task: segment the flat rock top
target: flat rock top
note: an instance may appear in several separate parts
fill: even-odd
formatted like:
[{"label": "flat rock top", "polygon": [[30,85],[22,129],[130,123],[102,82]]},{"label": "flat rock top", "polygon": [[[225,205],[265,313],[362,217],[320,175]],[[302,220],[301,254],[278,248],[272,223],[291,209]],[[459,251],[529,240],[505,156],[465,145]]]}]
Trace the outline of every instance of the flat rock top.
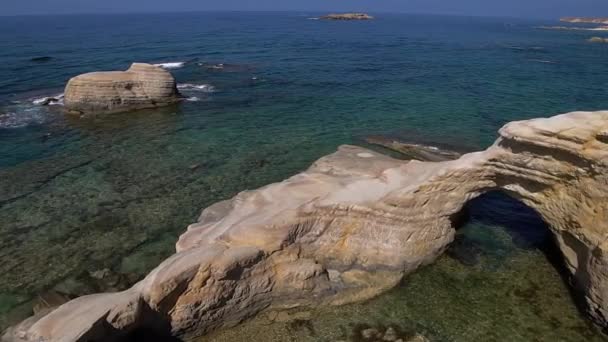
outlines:
[{"label": "flat rock top", "polygon": [[368,14],[364,13],[343,13],[339,14],[331,14],[321,17],[322,19],[335,20],[369,20],[374,19],[373,17]]},{"label": "flat rock top", "polygon": [[86,73],[75,77],[72,79],[81,81],[84,80],[109,81],[117,82],[130,80],[139,74],[154,74],[160,77],[172,78],[171,74],[167,71],[159,67],[153,65],[142,63],[133,63],[129,69],[125,71],[103,71]]}]

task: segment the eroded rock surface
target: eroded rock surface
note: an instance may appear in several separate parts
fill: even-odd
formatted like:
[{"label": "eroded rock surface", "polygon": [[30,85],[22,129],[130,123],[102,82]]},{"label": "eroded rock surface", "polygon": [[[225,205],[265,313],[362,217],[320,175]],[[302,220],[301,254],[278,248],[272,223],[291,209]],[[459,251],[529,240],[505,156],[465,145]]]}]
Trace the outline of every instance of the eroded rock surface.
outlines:
[{"label": "eroded rock surface", "polygon": [[112,113],[147,108],[154,108],[174,103],[180,99],[175,80],[169,72],[160,67],[143,63],[135,63],[126,71],[93,72],[77,76],[69,81],[66,87],[64,101],[66,109],[72,113],[82,114]]},{"label": "eroded rock surface", "polygon": [[255,190],[242,192],[232,199],[218,203],[204,210],[198,222],[190,226],[177,243],[177,253],[160,265],[143,280],[127,291],[87,296],[66,303],[45,316],[32,318],[9,330],[3,338],[8,341],[75,341],[89,338],[118,339],[135,330],[166,326],[174,335],[186,338],[199,336],[215,329],[234,325],[266,309],[279,310],[301,306],[334,305],[367,299],[394,287],[405,275],[436,259],[454,239],[453,219],[469,200],[487,191],[501,189],[535,209],[551,227],[577,290],[584,294],[590,317],[600,324],[607,326],[608,308],[608,211],[606,197],[608,190],[608,116],[607,112],[576,112],[549,118],[509,123],[500,130],[500,138],[487,151],[465,154],[457,160],[438,162],[400,161],[356,146],[341,146],[338,151],[317,161],[307,170],[284,181]]}]

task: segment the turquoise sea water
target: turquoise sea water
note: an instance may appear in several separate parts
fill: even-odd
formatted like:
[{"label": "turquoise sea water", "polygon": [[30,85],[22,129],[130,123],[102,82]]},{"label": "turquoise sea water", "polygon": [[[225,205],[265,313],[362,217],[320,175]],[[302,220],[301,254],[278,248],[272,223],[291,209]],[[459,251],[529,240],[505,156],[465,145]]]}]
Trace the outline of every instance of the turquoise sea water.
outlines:
[{"label": "turquoise sea water", "polygon": [[[287,178],[343,143],[358,143],[367,135],[387,134],[473,149],[484,148],[496,138],[496,130],[506,122],[576,110],[605,110],[608,79],[608,45],[586,43],[587,39],[602,32],[541,30],[536,27],[556,23],[517,19],[378,14],[378,20],[367,22],[329,22],[309,19],[319,13],[198,13],[154,15],[3,17],[0,24],[0,158],[0,329],[30,313],[37,296],[52,289],[73,296],[99,291],[119,290],[140,278],[174,250],[175,238],[200,214],[200,209],[242,191]],[[127,68],[133,61],[157,63],[184,62],[183,67],[171,69],[190,101],[169,108],[85,119],[64,117],[59,106],[41,106],[31,103],[38,98],[60,94],[67,79],[82,72]],[[477,288],[478,278],[462,276],[465,289],[484,291],[484,305],[493,307],[491,289],[499,291],[509,269],[501,268],[493,273],[475,263],[467,266],[448,256],[415,276],[429,293],[396,289],[397,297],[381,297],[412,303],[408,307],[440,307],[447,320],[443,330],[428,333],[441,339],[463,340],[453,327],[476,326],[458,313],[463,303],[424,300],[450,288],[443,274],[460,274],[492,277],[497,285]],[[539,296],[549,297],[551,287],[565,299],[551,305],[561,327],[567,323],[584,333],[595,334],[577,311],[558,273],[540,250],[514,248],[521,274],[539,274]],[[504,239],[509,223],[489,224],[477,222],[465,227],[465,235],[492,251]],[[534,309],[527,300],[499,304],[518,307],[512,316],[490,310],[487,315],[516,331],[524,325],[514,317]],[[420,317],[420,312],[404,311],[398,317],[426,327],[439,316]],[[519,286],[526,278],[511,278],[502,290]],[[524,336],[544,341],[545,329]],[[529,319],[550,324],[550,318],[530,314]],[[503,208],[493,215],[512,217],[512,213]],[[526,221],[516,221],[523,231],[531,230]],[[581,335],[567,335],[563,340],[576,341]],[[100,280],[100,270],[110,275]]]}]

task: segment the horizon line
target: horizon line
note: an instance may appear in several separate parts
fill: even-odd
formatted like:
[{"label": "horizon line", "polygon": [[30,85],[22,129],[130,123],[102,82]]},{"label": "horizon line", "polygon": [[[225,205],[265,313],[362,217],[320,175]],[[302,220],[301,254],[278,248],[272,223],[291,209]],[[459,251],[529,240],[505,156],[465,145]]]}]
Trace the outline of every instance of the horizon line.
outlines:
[{"label": "horizon line", "polygon": [[[203,9],[199,10],[174,10],[126,11],[116,12],[110,11],[88,12],[43,13],[11,14],[0,14],[0,17],[28,17],[77,16],[81,15],[85,16],[90,15],[143,15],[160,14],[213,13],[300,13],[304,12],[315,13],[367,13],[385,15],[424,15],[485,18],[499,18],[522,19],[551,19],[558,20],[565,17],[561,16],[552,17],[503,15],[481,14],[470,14],[445,12],[403,11],[369,11],[355,10],[351,11],[347,10],[320,10],[316,9],[308,10],[301,9],[285,10],[239,10],[217,9]],[[568,16],[571,17],[579,17],[577,16]]]}]

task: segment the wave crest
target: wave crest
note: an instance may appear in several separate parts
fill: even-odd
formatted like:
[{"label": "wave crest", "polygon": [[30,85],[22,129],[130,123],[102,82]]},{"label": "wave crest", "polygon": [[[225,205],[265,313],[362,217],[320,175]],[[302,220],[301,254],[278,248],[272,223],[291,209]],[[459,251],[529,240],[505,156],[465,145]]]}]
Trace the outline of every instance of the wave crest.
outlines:
[{"label": "wave crest", "polygon": [[186,62],[166,62],[164,63],[160,63],[154,64],[155,66],[160,67],[166,69],[174,69],[183,68],[181,67],[185,66]]},{"label": "wave crest", "polygon": [[49,96],[37,98],[32,99],[32,104],[37,105],[45,106],[48,105],[64,105],[64,95],[63,93],[52,96]]},{"label": "wave crest", "polygon": [[180,90],[186,91],[197,92],[212,93],[216,91],[215,87],[209,84],[197,84],[185,83],[183,84],[178,84],[177,87]]}]

